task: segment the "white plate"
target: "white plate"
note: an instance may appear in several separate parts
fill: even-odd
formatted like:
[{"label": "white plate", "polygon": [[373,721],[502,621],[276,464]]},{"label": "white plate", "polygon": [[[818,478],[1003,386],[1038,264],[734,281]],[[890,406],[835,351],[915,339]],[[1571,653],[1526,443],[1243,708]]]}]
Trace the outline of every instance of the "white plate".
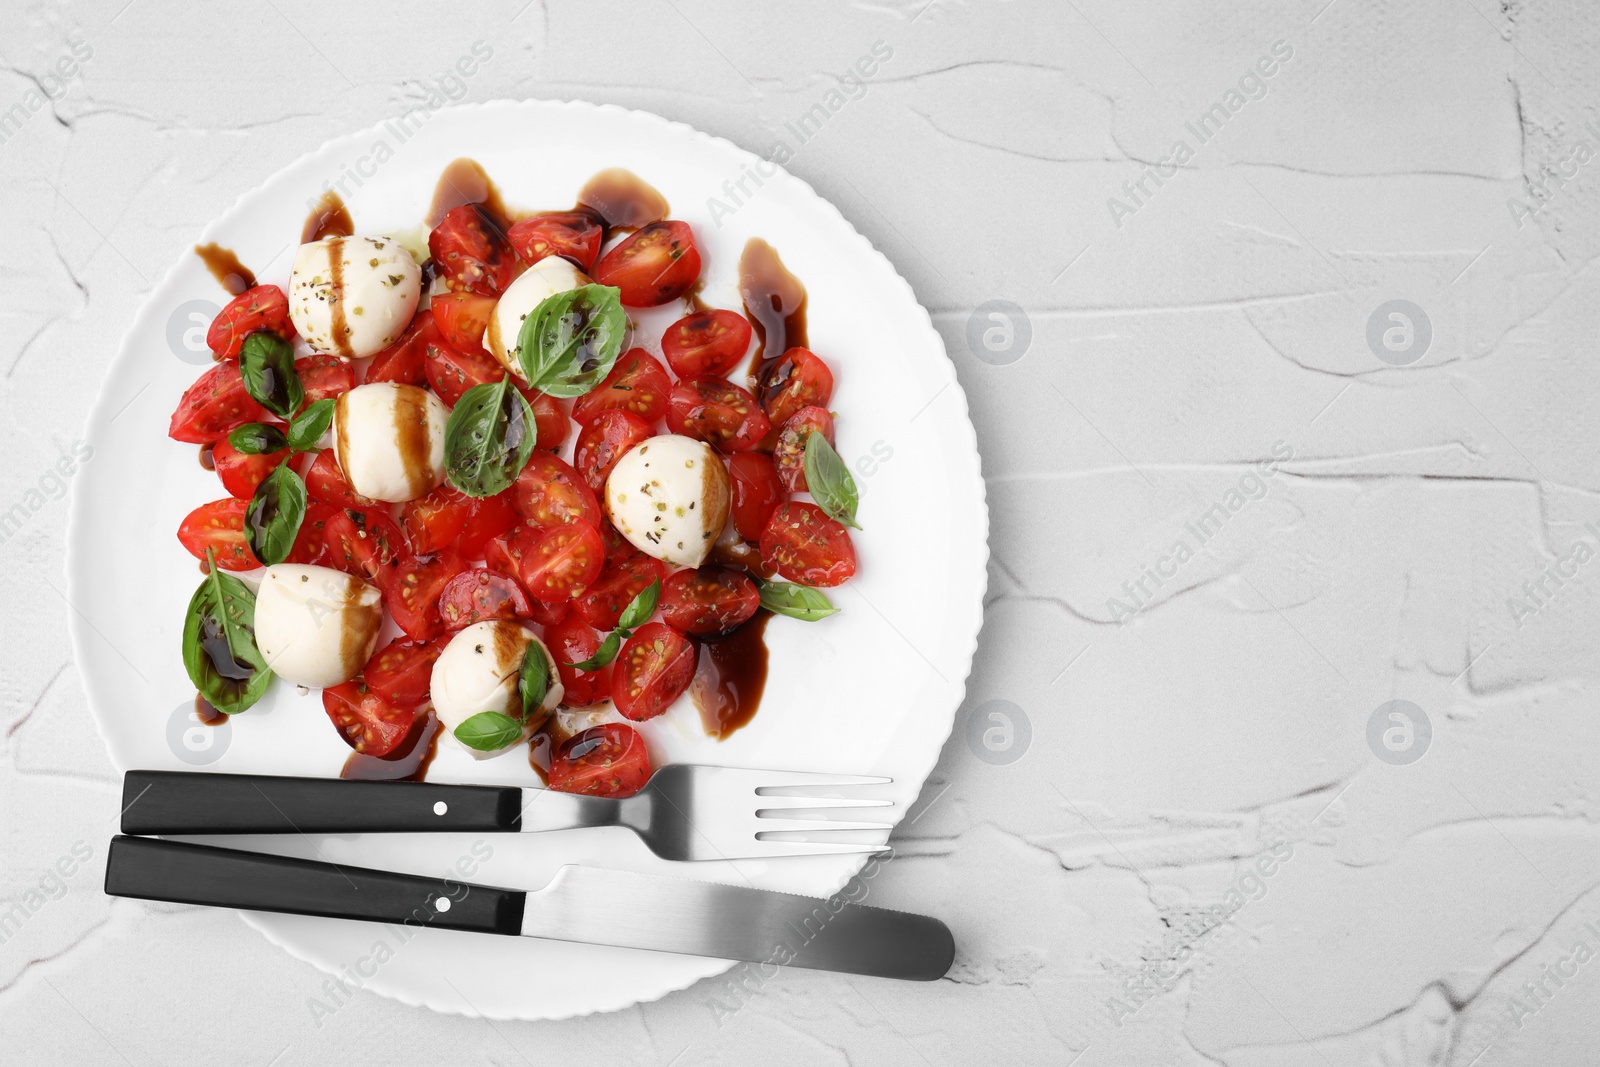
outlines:
[{"label": "white plate", "polygon": [[[336,140],[277,174],[207,229],[202,238],[234,249],[263,282],[285,283],[299,226],[326,182],[341,187],[360,234],[376,234],[418,226],[442,167],[461,155],[481,161],[514,208],[570,207],[584,179],[606,166],[630,168],[666,195],[674,216],[693,225],[705,260],[706,301],[737,309],[736,262],[748,237],[768,239],[809,291],[810,344],[835,370],[838,444],[862,488],[859,576],[832,594],[844,612],[819,624],[776,618],[769,627],[770,673],[762,709],[751,724],[722,743],[706,737],[687,697],[645,730],[655,760],[890,775],[897,819],[915,799],[953,725],[979,632],[987,557],[984,488],[963,392],[927,314],[886,259],[805,184],[733,145],[656,116],[607,106],[529,101],[444,109],[408,132],[392,123]],[[260,704],[215,731],[198,727],[180,654],[181,623],[200,571],[173,535],[187,511],[222,494],[215,476],[199,467],[196,448],[166,438],[168,415],[206,364],[203,325],[226,296],[195,256],[185,255],[144,305],[110,368],[87,427],[94,456],[76,481],[68,540],[73,642],[97,726],[118,769],[204,767],[214,771],[337,775],[348,753],[321,710],[319,694],[303,695],[280,681]],[[291,953],[362,988],[437,1010],[505,1019],[550,1019],[628,1007],[727,969],[727,961],[424,929],[407,940],[392,926],[250,912],[245,919]],[[539,887],[560,864],[575,862],[827,896],[861,866],[856,856],[694,865],[657,861],[625,830],[538,835],[442,835],[263,838],[236,842],[246,847],[395,870],[442,873],[490,884]],[[443,744],[429,776],[434,781],[536,783],[521,754],[479,763]],[[714,219],[711,198],[756,168],[772,175],[731,214]],[[676,311],[641,331],[651,343]]]}]

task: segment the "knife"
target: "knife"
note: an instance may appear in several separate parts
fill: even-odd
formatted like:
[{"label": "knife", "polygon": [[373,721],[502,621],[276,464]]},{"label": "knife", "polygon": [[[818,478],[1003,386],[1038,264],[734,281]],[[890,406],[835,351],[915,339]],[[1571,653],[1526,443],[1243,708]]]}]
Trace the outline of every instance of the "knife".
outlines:
[{"label": "knife", "polygon": [[841,901],[576,865],[563,866],[543,889],[525,891],[180,842],[118,835],[111,840],[104,883],[107,895],[191,904],[393,923],[492,934],[526,936],[921,981],[941,979],[954,961],[954,943],[949,927],[935,918]]}]

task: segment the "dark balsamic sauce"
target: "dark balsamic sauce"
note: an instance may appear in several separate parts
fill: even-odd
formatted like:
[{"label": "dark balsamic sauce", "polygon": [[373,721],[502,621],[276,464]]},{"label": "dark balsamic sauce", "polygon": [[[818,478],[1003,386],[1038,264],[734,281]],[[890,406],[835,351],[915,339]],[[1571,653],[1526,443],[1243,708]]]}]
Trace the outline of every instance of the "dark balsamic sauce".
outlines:
[{"label": "dark balsamic sauce", "polygon": [[608,168],[597,173],[586,182],[579,194],[576,210],[584,210],[599,217],[609,231],[630,232],[652,223],[666,219],[670,213],[668,202],[658,191],[633,173],[623,168]]},{"label": "dark balsamic sauce", "polygon": [[431,710],[415,721],[408,736],[395,751],[384,757],[376,757],[354,752],[348,757],[339,777],[346,779],[392,781],[423,781],[436,753],[440,728],[439,720]]},{"label": "dark balsamic sauce", "polygon": [[255,274],[242,264],[235,253],[214,243],[203,245],[196,245],[194,251],[212,275],[230,295],[237,296],[256,285]]},{"label": "dark balsamic sauce", "polygon": [[301,244],[313,243],[329,237],[349,237],[354,235],[354,224],[347,208],[336,191],[326,190],[313,207],[302,228]]},{"label": "dark balsamic sauce", "polygon": [[708,735],[722,741],[750,722],[758,709],[768,674],[768,652],[763,635],[771,613],[760,609],[752,618],[727,635],[711,638],[697,638],[698,652],[696,671],[689,690]]},{"label": "dark balsamic sauce", "polygon": [[228,720],[229,716],[215,708],[203,695],[197,693],[195,700],[195,711],[197,719],[202,725],[211,726],[216,726]]},{"label": "dark balsamic sauce", "polygon": [[205,470],[212,471],[216,470],[213,451],[214,445],[210,444],[200,446],[198,457],[198,461],[200,466]]},{"label": "dark balsamic sauce", "polygon": [[507,210],[497,188],[482,166],[472,159],[462,157],[448,164],[438,179],[432,202],[425,220],[429,229],[435,228],[452,209],[467,205],[476,205],[503,229],[512,216]]},{"label": "dark balsamic sauce", "polygon": [[806,315],[807,296],[804,285],[784,266],[775,249],[764,240],[753,238],[747,242],[740,259],[739,270],[739,290],[758,342],[750,366],[750,381],[753,388],[758,384],[769,367],[776,363],[789,348],[808,345]]}]

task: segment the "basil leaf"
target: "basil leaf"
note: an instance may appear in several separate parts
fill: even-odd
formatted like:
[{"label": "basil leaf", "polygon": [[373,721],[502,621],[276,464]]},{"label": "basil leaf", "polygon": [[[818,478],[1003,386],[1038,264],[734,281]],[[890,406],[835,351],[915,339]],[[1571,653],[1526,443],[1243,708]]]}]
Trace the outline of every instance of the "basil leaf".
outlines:
[{"label": "basil leaf", "polygon": [[323,398],[309,405],[291,422],[286,438],[287,445],[297,451],[316,451],[334,416],[335,402],[332,398]]},{"label": "basil leaf", "polygon": [[805,447],[804,466],[807,488],[817,505],[832,518],[849,527],[861,529],[854,519],[859,503],[859,491],[853,478],[840,456],[822,433],[814,430],[808,434]]},{"label": "basil leaf", "polygon": [[618,629],[632,631],[647,621],[655,611],[662,588],[661,580],[657,578],[644,590],[631,600],[619,617]]},{"label": "basil leaf", "polygon": [[817,621],[839,612],[822,592],[810,587],[780,582],[762,582],[759,589],[761,606],[771,612],[806,621]]},{"label": "basil leaf", "polygon": [[627,318],[620,300],[619,288],[590,284],[548,297],[523,321],[518,338],[517,357],[530,385],[549,395],[566,399],[586,394],[607,377],[620,353],[627,328]]},{"label": "basil leaf", "polygon": [[263,696],[273,676],[257,646],[254,633],[255,596],[247,586],[216,566],[212,551],[207,552],[208,573],[195,592],[187,608],[183,631],[183,659],[188,676],[201,695],[220,712],[231,715],[247,710]]},{"label": "basil leaf", "polygon": [[285,460],[260,483],[247,508],[245,518],[245,533],[251,550],[260,562],[268,566],[284,562],[292,549],[307,508],[307,492],[303,481]]},{"label": "basil leaf", "polygon": [[275,426],[261,423],[248,423],[233,430],[228,436],[229,443],[239,452],[246,455],[255,455],[275,452],[287,447],[288,443],[283,432]]},{"label": "basil leaf", "polygon": [[445,444],[446,471],[449,482],[466,495],[479,498],[492,497],[510,486],[527,463],[537,439],[537,431],[531,407],[519,391],[511,387],[507,375],[498,382],[479,385],[468,390],[455,405],[446,423]]},{"label": "basil leaf", "polygon": [[295,370],[292,345],[269,330],[258,330],[245,338],[239,357],[240,367],[247,392],[256,401],[281,418],[289,418],[299,409],[304,397],[303,387]]},{"label": "basil leaf", "polygon": [[519,691],[523,720],[543,703],[548,694],[551,664],[539,641],[530,641],[526,649],[519,679]]},{"label": "basil leaf", "polygon": [[454,737],[468,747],[481,751],[494,751],[508,747],[521,739],[523,731],[523,725],[511,717],[499,712],[485,711],[472,716],[453,729]]},{"label": "basil leaf", "polygon": [[601,669],[613,661],[619,651],[624,638],[619,631],[614,631],[608,635],[595,654],[588,659],[567,665],[573,668],[584,671],[593,671]]}]

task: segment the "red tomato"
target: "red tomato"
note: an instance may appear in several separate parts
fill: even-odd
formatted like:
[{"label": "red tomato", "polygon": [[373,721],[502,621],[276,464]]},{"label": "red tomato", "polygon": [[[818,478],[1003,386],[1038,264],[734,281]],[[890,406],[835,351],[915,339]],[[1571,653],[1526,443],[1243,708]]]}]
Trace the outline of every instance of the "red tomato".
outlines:
[{"label": "red tomato", "polygon": [[577,616],[590,625],[606,632],[615,628],[622,613],[631,601],[655,581],[665,578],[668,570],[664,563],[642,553],[637,552],[612,564],[607,564],[599,578],[572,604]]},{"label": "red tomato", "polygon": [[556,399],[522,383],[513,377],[513,383],[528,401],[533,411],[537,430],[536,449],[552,451],[559,450],[564,443],[572,423],[566,408]]},{"label": "red tomato", "polygon": [[728,458],[731,488],[731,510],[735,527],[741,538],[752,543],[758,542],[775,508],[784,501],[786,496],[772,459],[766,454],[752,451],[736,453]]},{"label": "red tomato", "polygon": [[430,700],[431,673],[434,664],[449,642],[448,635],[427,642],[398,640],[378,650],[362,669],[362,676],[369,688],[383,699],[396,707],[412,711],[419,709]]},{"label": "red tomato", "polygon": [[654,222],[640,229],[605,254],[594,273],[596,282],[621,289],[621,303],[631,307],[650,307],[666,303],[683,295],[700,276],[701,262],[689,224],[677,221]]},{"label": "red tomato", "polygon": [[471,512],[456,539],[456,548],[466,559],[481,559],[490,540],[510,531],[521,521],[513,505],[510,493],[504,492],[493,497],[471,500]]},{"label": "red tomato", "polygon": [[431,388],[447,406],[453,407],[471,387],[498,381],[508,373],[490,354],[481,349],[462,349],[440,341],[426,346],[425,351],[424,373]]},{"label": "red tomato", "polygon": [[284,562],[296,564],[323,564],[326,542],[326,524],[339,510],[329,505],[310,502],[290,551]]},{"label": "red tomato", "polygon": [[586,212],[559,212],[539,215],[520,220],[510,227],[508,236],[512,246],[525,263],[531,265],[551,255],[560,255],[586,274],[591,274],[603,240],[603,228],[595,217]]},{"label": "red tomato", "polygon": [[208,547],[213,550],[216,564],[224,570],[243,571],[261,566],[249,548],[244,529],[245,514],[249,502],[234,496],[202,505],[191,512],[181,521],[177,534],[181,544],[195,557],[204,561]]},{"label": "red tomato", "polygon": [[520,581],[521,558],[540,528],[531,524],[526,526],[516,526],[511,530],[490,539],[484,546],[484,560],[489,569],[514,578]]},{"label": "red tomato", "polygon": [[417,313],[401,338],[375,355],[367,368],[364,379],[366,383],[391,382],[421,386],[425,384],[424,364],[426,344],[438,340],[438,330],[432,314],[426,308]]},{"label": "red tomato", "polygon": [[579,432],[574,458],[574,465],[586,484],[598,494],[602,491],[606,478],[619,459],[632,448],[652,436],[650,425],[636,415],[624,410],[610,410],[602,413]]},{"label": "red tomato", "polygon": [[602,573],[604,550],[598,530],[587,522],[575,522],[542,530],[522,555],[520,575],[523,586],[533,598],[548,603],[557,603],[577,596]]},{"label": "red tomato", "polygon": [[570,665],[591,658],[600,648],[603,640],[596,631],[575,615],[557,623],[547,625],[544,632],[544,640],[556,662],[564,689],[563,704],[573,707],[584,707],[610,699],[614,666],[609,664],[594,671],[580,671]]},{"label": "red tomato", "polygon": [[804,466],[806,445],[811,432],[820,432],[830,444],[834,443],[833,417],[825,408],[808,406],[798,410],[781,426],[773,452],[773,461],[780,481],[788,492],[803,492],[807,490]]},{"label": "red tomato", "polygon": [[304,474],[308,494],[311,499],[340,507],[348,507],[360,510],[378,507],[376,502],[354,493],[341,471],[332,450],[325,450],[318,453]]},{"label": "red tomato", "polygon": [[355,384],[354,368],[350,362],[333,355],[315,354],[294,360],[296,371],[303,385],[306,405],[325,398],[333,398],[353,388]]},{"label": "red tomato", "polygon": [[795,347],[787,350],[781,357],[762,372],[758,388],[762,406],[772,424],[780,426],[799,409],[809,406],[826,407],[833,392],[833,376],[825,363],[807,348]]},{"label": "red tomato", "polygon": [[667,421],[671,431],[704,441],[724,452],[746,451],[757,446],[770,430],[770,423],[753,396],[747,391],[722,379],[709,377],[684,380],[674,386],[669,398]]},{"label": "red tomato", "polygon": [[622,354],[605,380],[593,390],[577,399],[571,417],[581,425],[587,424],[605,410],[626,409],[652,425],[665,414],[671,383],[666,371],[656,359],[643,349],[635,347]]},{"label": "red tomato", "polygon": [[236,360],[247,337],[258,330],[266,329],[287,340],[294,340],[296,332],[289,314],[287,299],[282,290],[274,285],[259,285],[245,291],[224,306],[209,327],[206,339],[208,346],[219,360]]},{"label": "red tomato", "polygon": [[248,394],[237,361],[220,363],[206,371],[184,394],[169,423],[169,437],[177,441],[200,444],[210,444],[243,424],[269,419],[268,412]]},{"label": "red tomato", "polygon": [[396,624],[410,638],[430,641],[446,628],[440,612],[440,595],[451,580],[470,566],[455,553],[447,551],[426,559],[408,558],[397,565],[394,575],[384,589],[385,605]]},{"label": "red tomato", "polygon": [[414,711],[401,709],[392,705],[360,680],[353,680],[323,690],[322,699],[325,710],[341,736],[352,749],[365,755],[381,757],[390,753],[406,738],[414,722]]},{"label": "red tomato", "polygon": [[608,519],[602,521],[600,528],[605,549],[605,563],[608,568],[617,562],[638,555],[644,555],[623,536]]},{"label": "red tomato", "polygon": [[428,245],[436,270],[452,291],[476,293],[486,297],[498,297],[520,272],[517,257],[499,223],[477,204],[466,204],[450,210],[430,233]]},{"label": "red tomato", "polygon": [[389,514],[379,506],[368,510],[344,508],[328,518],[324,532],[328,565],[384,588],[393,580],[402,561],[408,558],[404,535]]},{"label": "red tomato", "polygon": [[418,555],[428,555],[444,549],[454,541],[468,521],[475,501],[447,483],[443,483],[423,496],[402,504],[401,516],[411,551]]},{"label": "red tomato", "polygon": [[440,591],[438,607],[446,629],[453,631],[481,621],[497,619],[511,619],[528,614],[529,601],[517,581],[505,575],[488,570],[474,568],[459,573]]},{"label": "red tomato", "polygon": [[841,584],[855,573],[857,561],[848,531],[814,504],[802,502],[787,502],[775,510],[760,540],[762,559],[790,581],[812,586],[828,587]]},{"label": "red tomato", "polygon": [[597,498],[569,464],[551,453],[535,452],[510,490],[515,508],[524,519],[543,527],[551,527],[579,521],[598,527],[603,517]]},{"label": "red tomato", "polygon": [[437,331],[436,338],[453,347],[465,351],[481,351],[484,333],[490,320],[496,301],[492,298],[466,292],[435,295],[431,300],[430,313]]},{"label": "red tomato", "polygon": [[612,699],[617,711],[630,720],[643,721],[659,715],[686,690],[695,673],[698,649],[679,633],[663,623],[649,623],[634,632],[624,645],[615,663]]},{"label": "red tomato", "polygon": [[215,469],[226,491],[232,496],[247,500],[251,498],[260,484],[288,454],[287,448],[275,452],[252,455],[239,452],[225,436],[217,441],[212,449],[212,458]]},{"label": "red tomato", "polygon": [[678,631],[698,636],[714,636],[730,632],[751,618],[760,606],[759,592],[753,581],[742,573],[725,567],[709,566],[694,570],[682,570],[672,575],[664,584],[660,606],[664,621]]},{"label": "red tomato", "polygon": [[553,755],[547,784],[552,790],[602,797],[621,798],[631,796],[643,788],[651,776],[652,770],[644,741],[637,731],[622,723],[606,723],[585,730],[562,743]]},{"label": "red tomato", "polygon": [[740,363],[748,349],[752,334],[752,326],[741,314],[727,310],[711,310],[689,314],[668,327],[661,340],[663,352],[674,373],[681,379],[706,376],[725,377]]}]

